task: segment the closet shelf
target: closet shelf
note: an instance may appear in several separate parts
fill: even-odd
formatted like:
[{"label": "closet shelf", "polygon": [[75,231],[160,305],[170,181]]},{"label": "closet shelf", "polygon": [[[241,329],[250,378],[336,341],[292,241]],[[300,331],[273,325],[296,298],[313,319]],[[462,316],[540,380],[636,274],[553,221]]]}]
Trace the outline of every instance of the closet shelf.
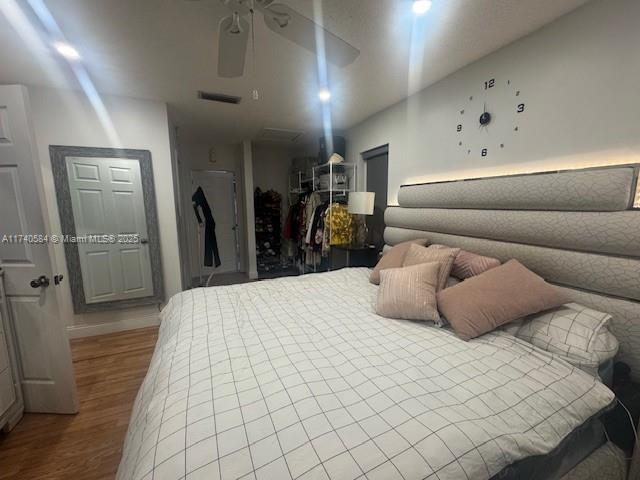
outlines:
[{"label": "closet shelf", "polygon": [[314,191],[320,194],[329,193],[333,193],[333,195],[345,196],[346,195],[351,191],[349,190],[338,190],[332,189],[334,190],[328,189],[319,189],[321,190],[316,190]]},{"label": "closet shelf", "polygon": [[331,166],[333,166],[333,168],[340,167],[355,167],[356,164],[347,162],[337,163],[332,164],[328,162],[326,163],[314,166],[313,168],[318,169],[323,168],[327,168]]}]

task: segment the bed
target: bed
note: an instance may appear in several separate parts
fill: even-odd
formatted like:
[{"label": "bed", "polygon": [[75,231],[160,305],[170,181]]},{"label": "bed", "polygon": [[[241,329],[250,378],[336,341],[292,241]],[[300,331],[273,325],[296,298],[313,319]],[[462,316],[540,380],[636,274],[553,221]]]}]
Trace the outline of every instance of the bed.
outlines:
[{"label": "bed", "polygon": [[[377,287],[368,282],[369,269],[351,268],[332,272],[239,285],[192,290],[175,295],[162,311],[159,339],[150,367],[136,399],[117,478],[162,480],[231,478],[262,479],[424,479],[583,478],[595,461],[606,473],[593,478],[624,479],[625,463],[619,452],[605,441],[599,417],[616,402],[613,392],[597,378],[542,350],[499,329],[465,343],[449,330],[424,323],[382,318],[373,312]],[[563,232],[572,249],[557,244],[553,232],[543,237],[544,245],[516,243],[510,237],[521,235],[525,224],[512,221],[494,233],[462,230],[485,227],[457,221],[464,208],[450,202],[473,202],[474,207],[497,213],[502,201],[514,202],[513,195],[484,204],[482,189],[471,183],[463,185],[466,197],[436,184],[401,188],[400,206],[387,210],[385,239],[389,245],[427,233],[439,241],[499,257],[515,257],[586,304],[609,308],[618,318],[613,330],[621,336],[623,358],[633,365],[637,359],[632,348],[638,314],[637,245],[623,241],[605,251],[590,238],[588,248],[576,252],[575,232]],[[554,185],[552,192],[569,192],[577,201],[561,194],[544,196],[546,204],[535,204],[535,214],[547,211],[580,213],[586,229],[594,208],[577,185],[585,184],[586,192],[598,191],[596,205],[608,212],[597,220],[610,228],[620,209],[631,213],[637,178],[637,167],[620,168],[602,176],[567,178],[576,172],[560,172],[540,183],[540,176],[514,177],[508,184]],[[590,267],[616,276],[616,282],[589,277]],[[559,257],[572,273],[552,269]],[[623,206],[616,193],[628,182]],[[431,210],[449,210],[443,218]],[[639,218],[626,216],[626,224]]]}]

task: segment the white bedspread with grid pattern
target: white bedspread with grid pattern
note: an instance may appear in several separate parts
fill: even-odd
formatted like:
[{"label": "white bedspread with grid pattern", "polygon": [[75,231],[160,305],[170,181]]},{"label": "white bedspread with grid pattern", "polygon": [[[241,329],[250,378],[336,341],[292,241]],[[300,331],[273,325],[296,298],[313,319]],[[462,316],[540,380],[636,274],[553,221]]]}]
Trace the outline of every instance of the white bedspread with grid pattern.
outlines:
[{"label": "white bedspread with grid pattern", "polygon": [[163,311],[160,334],[151,365],[136,400],[118,474],[119,480],[236,479],[292,479],[487,479],[521,458],[548,453],[571,431],[614,401],[612,392],[588,374],[504,332],[494,332],[469,342],[460,341],[452,332],[421,323],[381,318],[372,311],[378,286],[368,283],[369,269],[357,268],[242,285],[190,290],[173,297]]}]

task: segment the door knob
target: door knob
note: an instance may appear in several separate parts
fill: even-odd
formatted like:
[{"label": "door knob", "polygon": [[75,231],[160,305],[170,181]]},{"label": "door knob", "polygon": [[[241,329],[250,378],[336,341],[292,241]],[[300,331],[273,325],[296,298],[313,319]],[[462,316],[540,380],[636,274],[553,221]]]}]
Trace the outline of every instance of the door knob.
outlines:
[{"label": "door knob", "polygon": [[35,289],[37,288],[49,286],[50,282],[49,278],[45,275],[41,275],[41,276],[36,279],[35,279],[30,282],[30,286]]}]

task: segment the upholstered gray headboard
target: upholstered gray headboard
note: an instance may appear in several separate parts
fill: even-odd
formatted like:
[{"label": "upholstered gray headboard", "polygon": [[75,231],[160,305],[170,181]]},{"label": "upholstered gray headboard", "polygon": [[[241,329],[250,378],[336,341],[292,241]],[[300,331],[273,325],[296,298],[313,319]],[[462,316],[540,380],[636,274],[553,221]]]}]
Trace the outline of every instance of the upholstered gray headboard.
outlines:
[{"label": "upholstered gray headboard", "polygon": [[426,237],[433,243],[441,243],[498,258],[502,261],[515,258],[532,270],[567,291],[574,301],[614,315],[611,327],[621,344],[619,358],[631,365],[634,378],[640,379],[640,217],[638,189],[639,164],[599,168],[402,186],[398,196],[400,206],[387,208],[385,215],[385,241],[388,246],[416,238]]}]

